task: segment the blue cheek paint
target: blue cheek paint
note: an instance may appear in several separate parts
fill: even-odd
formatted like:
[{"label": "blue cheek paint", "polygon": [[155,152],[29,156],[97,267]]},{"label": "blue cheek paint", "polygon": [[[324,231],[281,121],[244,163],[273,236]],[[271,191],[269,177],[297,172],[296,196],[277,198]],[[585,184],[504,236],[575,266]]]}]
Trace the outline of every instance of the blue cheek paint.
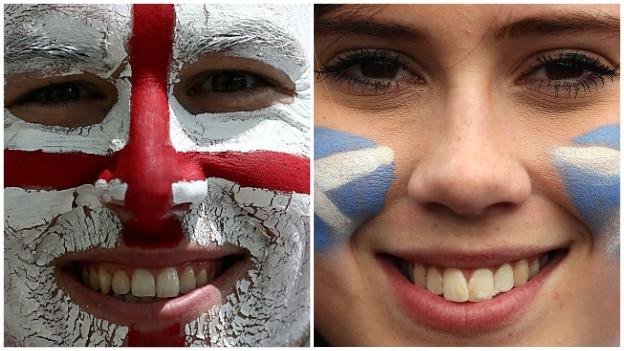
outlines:
[{"label": "blue cheek paint", "polygon": [[395,177],[394,152],[388,147],[380,145],[366,138],[327,128],[315,128],[315,214],[314,219],[315,229],[314,233],[315,249],[320,251],[338,243],[347,241],[358,227],[379,213],[383,208],[388,190]]},{"label": "blue cheek paint", "polygon": [[574,139],[573,146],[560,147],[555,150],[555,163],[563,177],[565,187],[570,199],[587,225],[598,240],[605,243],[609,254],[613,256],[619,256],[619,196],[620,188],[619,165],[619,125],[607,125],[595,129]]}]

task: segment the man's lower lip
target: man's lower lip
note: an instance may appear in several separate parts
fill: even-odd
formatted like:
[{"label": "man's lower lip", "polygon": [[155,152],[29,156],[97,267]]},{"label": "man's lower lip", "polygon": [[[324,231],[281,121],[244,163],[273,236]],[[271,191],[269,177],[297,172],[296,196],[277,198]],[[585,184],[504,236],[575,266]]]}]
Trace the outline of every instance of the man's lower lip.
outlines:
[{"label": "man's lower lip", "polygon": [[417,323],[424,324],[437,330],[453,333],[475,332],[491,330],[495,329],[519,319],[528,308],[548,275],[556,268],[563,258],[562,256],[556,257],[534,277],[522,286],[496,296],[491,300],[475,303],[470,302],[460,303],[448,301],[443,298],[413,284],[405,277],[388,257],[378,256],[378,261],[389,280],[392,289],[399,302],[403,307],[406,315]]},{"label": "man's lower lip", "polygon": [[211,307],[221,304],[223,298],[232,288],[237,280],[246,274],[250,267],[248,260],[242,260],[230,267],[209,284],[196,289],[178,297],[150,303],[132,303],[123,301],[110,295],[105,295],[90,288],[82,283],[71,273],[62,269],[57,269],[55,274],[59,287],[70,295],[71,299],[84,310],[98,318],[122,325],[132,326],[137,325],[148,329],[165,327],[175,323],[185,323],[208,311]]}]

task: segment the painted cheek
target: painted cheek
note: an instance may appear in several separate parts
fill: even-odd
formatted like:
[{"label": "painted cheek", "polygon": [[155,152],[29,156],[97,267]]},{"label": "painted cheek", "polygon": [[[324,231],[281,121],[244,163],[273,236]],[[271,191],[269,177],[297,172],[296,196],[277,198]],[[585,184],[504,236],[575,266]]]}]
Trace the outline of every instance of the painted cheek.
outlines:
[{"label": "painted cheek", "polygon": [[555,165],[563,178],[565,189],[571,201],[598,241],[605,243],[609,254],[619,256],[619,194],[620,188],[619,165],[619,125],[609,125],[597,128],[574,139],[573,146],[557,147],[554,152]]},{"label": "painted cheek", "polygon": [[388,147],[382,146],[368,139],[358,136],[331,129],[321,128],[315,128],[315,135],[315,249],[321,251],[335,244],[347,241],[357,228],[380,212],[384,206],[386,195],[395,176],[394,152]]}]

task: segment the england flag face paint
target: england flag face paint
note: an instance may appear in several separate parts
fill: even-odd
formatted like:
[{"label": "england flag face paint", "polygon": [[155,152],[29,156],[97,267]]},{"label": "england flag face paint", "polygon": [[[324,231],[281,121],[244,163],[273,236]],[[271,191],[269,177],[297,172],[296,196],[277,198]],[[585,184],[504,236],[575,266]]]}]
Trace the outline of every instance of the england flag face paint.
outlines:
[{"label": "england flag face paint", "polygon": [[[33,99],[50,99],[64,87],[63,99],[82,101],[83,91],[67,84],[30,94],[5,107],[5,344],[25,346],[167,346],[281,346],[306,344],[309,330],[309,63],[307,25],[310,14],[307,6],[129,5],[96,6],[44,5],[13,5],[5,7],[5,76],[70,82],[87,74],[115,87],[115,101],[100,121],[82,127],[52,125],[23,118],[11,108],[17,104],[33,104]],[[227,72],[217,78],[236,77],[237,86],[249,87],[252,81],[266,91],[274,88],[261,77],[266,70],[278,72],[293,85],[289,99],[239,111],[190,113],[175,93],[177,84],[184,84],[183,72],[206,57],[232,57],[262,68],[257,72],[246,72],[246,67],[202,69],[201,77],[214,83],[216,72]],[[223,86],[232,91],[230,82]]]},{"label": "england flag face paint", "polygon": [[347,241],[357,228],[382,210],[388,190],[394,178],[394,153],[389,147],[380,145],[368,139],[331,129],[323,128],[315,128],[315,252],[321,252],[332,246]]},{"label": "england flag face paint", "polygon": [[606,125],[592,130],[573,139],[571,146],[558,147],[554,152],[555,163],[563,178],[567,193],[574,206],[595,237],[597,241],[605,246],[610,256],[619,258],[619,195],[620,191],[619,158],[620,154],[619,149],[619,125]]}]

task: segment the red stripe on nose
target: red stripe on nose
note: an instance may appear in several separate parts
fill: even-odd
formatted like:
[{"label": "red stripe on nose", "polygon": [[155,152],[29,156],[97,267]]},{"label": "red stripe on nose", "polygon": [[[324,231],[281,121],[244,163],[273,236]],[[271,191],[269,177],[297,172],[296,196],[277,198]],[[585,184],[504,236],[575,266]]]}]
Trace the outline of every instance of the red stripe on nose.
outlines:
[{"label": "red stripe on nose", "polygon": [[134,5],[133,10],[133,31],[129,41],[130,61],[132,70],[131,109],[129,140],[125,148],[119,152],[111,176],[119,179],[128,184],[125,205],[132,217],[125,225],[124,239],[129,243],[139,244],[148,235],[150,244],[154,244],[156,235],[174,245],[182,239],[182,233],[179,225],[171,212],[172,205],[171,184],[181,180],[203,179],[201,168],[190,162],[185,162],[175,151],[169,141],[169,109],[167,89],[167,79],[172,52],[174,17],[174,5]]}]

